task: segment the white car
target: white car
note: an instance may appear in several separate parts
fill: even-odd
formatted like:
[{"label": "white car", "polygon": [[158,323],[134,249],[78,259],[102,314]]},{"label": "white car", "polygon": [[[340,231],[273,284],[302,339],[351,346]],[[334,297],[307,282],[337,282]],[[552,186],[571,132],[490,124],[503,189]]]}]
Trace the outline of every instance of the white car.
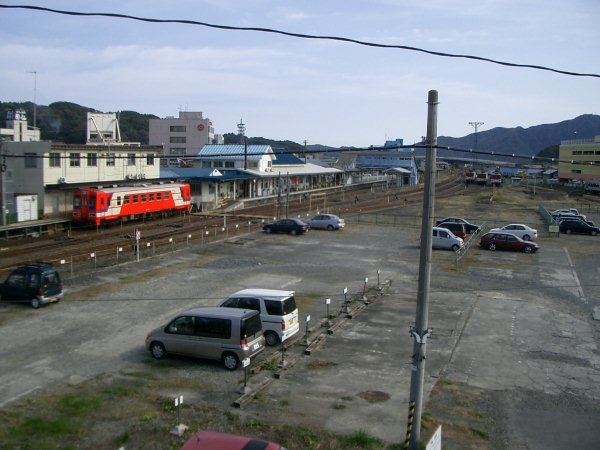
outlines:
[{"label": "white car", "polygon": [[506,232],[515,235],[523,240],[528,241],[537,239],[538,235],[537,230],[523,224],[510,224],[500,228],[495,228],[488,231],[491,232]]},{"label": "white car", "polygon": [[456,252],[458,250],[463,247],[464,243],[463,239],[454,235],[451,231],[445,228],[437,227],[433,227],[432,236],[432,248],[438,248],[449,249]]},{"label": "white car", "polygon": [[345,223],[344,219],[332,214],[318,214],[312,218],[304,221],[313,229],[337,230],[341,229],[345,227]]}]

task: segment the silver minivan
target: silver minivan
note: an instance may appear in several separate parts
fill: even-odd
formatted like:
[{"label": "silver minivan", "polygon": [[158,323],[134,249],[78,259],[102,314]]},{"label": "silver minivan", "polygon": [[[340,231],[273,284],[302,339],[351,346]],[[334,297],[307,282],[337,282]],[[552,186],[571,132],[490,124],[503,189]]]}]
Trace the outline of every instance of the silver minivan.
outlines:
[{"label": "silver minivan", "polygon": [[222,361],[225,368],[229,370],[235,370],[244,359],[253,357],[264,350],[265,342],[260,315],[257,311],[245,309],[229,309],[214,307],[201,307],[182,312],[166,324],[148,333],[145,343],[146,347],[156,359],[162,359],[168,354],[175,354]]},{"label": "silver minivan", "polygon": [[439,227],[433,227],[432,243],[432,247],[435,248],[452,249],[450,250],[457,251],[462,247],[464,243],[463,239],[454,235],[451,231],[445,228]]},{"label": "silver minivan", "polygon": [[293,291],[270,289],[244,289],[233,294],[219,305],[220,307],[249,309],[259,311],[267,345],[272,346],[278,343],[286,340],[299,331],[298,312]]}]

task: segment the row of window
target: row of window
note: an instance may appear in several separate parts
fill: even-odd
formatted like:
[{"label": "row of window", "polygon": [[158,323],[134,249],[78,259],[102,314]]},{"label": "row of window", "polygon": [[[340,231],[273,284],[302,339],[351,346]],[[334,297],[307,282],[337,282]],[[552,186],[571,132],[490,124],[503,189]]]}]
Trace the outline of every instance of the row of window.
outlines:
[{"label": "row of window", "polygon": [[[38,168],[38,155],[35,153],[25,153],[24,158],[25,168]],[[61,167],[61,161],[63,157],[60,153],[51,152],[49,155],[49,167]],[[69,153],[69,167],[80,167],[82,158],[81,153]],[[98,153],[87,153],[85,158],[87,162],[87,167],[97,167],[98,163]],[[107,167],[115,167],[117,156],[115,153],[109,153],[104,157]],[[136,164],[137,155],[134,153],[130,153],[126,155],[127,161],[127,165],[131,166]],[[154,154],[146,154],[146,165],[150,166],[154,166]]]},{"label": "row of window", "polygon": [[[162,192],[127,195],[123,197],[123,204],[134,203],[132,204],[157,201],[165,200],[169,200],[170,196],[169,190],[164,192]],[[118,206],[122,205],[121,204],[121,196],[117,196],[116,201]]]},{"label": "row of window", "polygon": [[575,151],[572,151],[572,155],[600,155],[600,150],[589,150],[581,151],[583,150],[579,150]]}]

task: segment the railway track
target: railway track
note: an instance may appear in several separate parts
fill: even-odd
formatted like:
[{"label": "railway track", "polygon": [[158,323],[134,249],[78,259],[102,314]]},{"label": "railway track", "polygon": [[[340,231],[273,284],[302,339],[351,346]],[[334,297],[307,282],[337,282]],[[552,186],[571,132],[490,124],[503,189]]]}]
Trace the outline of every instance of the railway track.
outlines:
[{"label": "railway track", "polygon": [[[49,236],[42,238],[30,238],[8,242],[0,246],[0,276],[4,277],[17,265],[35,261],[45,261],[63,265],[78,266],[105,264],[134,259],[140,251],[146,256],[187,245],[191,242],[210,242],[243,234],[262,228],[263,222],[270,221],[275,216],[295,216],[302,217],[319,212],[327,212],[342,216],[408,206],[422,201],[423,186],[414,186],[397,189],[388,189],[384,184],[341,191],[298,195],[286,203],[284,197],[267,204],[240,209],[233,212],[217,211],[206,214],[187,214],[150,221],[127,223],[98,228],[72,229],[59,236]],[[465,187],[462,178],[445,178],[436,182],[436,196],[442,198],[464,193]],[[136,247],[136,231],[140,232],[139,248]],[[472,185],[469,190],[477,190]]]}]

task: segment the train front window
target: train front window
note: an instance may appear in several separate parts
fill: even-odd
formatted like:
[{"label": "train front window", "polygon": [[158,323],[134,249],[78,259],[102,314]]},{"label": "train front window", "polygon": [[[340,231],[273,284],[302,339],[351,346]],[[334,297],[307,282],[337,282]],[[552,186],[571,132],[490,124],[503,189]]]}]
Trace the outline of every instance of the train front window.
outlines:
[{"label": "train front window", "polygon": [[94,197],[90,197],[89,202],[89,209],[96,209],[96,198]]},{"label": "train front window", "polygon": [[81,197],[77,196],[76,195],[73,199],[73,205],[74,209],[79,209],[81,206]]}]

